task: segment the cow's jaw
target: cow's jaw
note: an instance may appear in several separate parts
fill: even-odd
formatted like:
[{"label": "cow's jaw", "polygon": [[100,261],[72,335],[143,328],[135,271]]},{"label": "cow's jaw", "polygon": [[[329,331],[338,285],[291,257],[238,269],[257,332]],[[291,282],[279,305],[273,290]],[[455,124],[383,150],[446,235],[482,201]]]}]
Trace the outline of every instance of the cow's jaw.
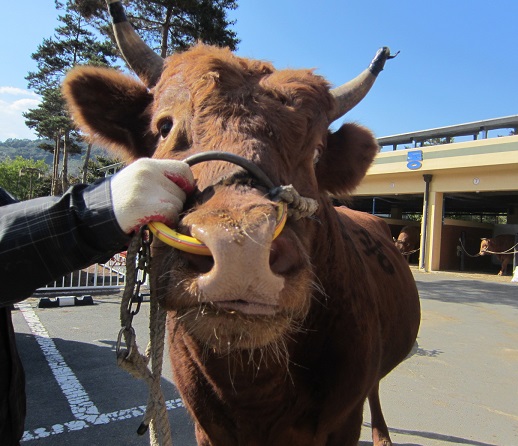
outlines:
[{"label": "cow's jaw", "polygon": [[176,322],[181,324],[189,335],[202,346],[220,354],[225,354],[236,351],[260,349],[281,343],[286,335],[296,328],[291,318],[281,314],[271,316],[247,315],[241,311],[227,310],[209,305],[195,308],[181,310],[176,313]]}]

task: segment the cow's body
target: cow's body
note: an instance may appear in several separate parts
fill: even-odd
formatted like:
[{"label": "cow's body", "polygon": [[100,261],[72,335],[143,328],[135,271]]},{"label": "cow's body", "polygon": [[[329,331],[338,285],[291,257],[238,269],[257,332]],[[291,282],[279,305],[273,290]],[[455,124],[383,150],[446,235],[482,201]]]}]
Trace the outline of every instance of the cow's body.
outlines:
[{"label": "cow's body", "polygon": [[502,234],[492,238],[485,238],[481,240],[481,245],[479,253],[481,255],[491,255],[491,253],[502,253],[506,251],[511,253],[505,254],[494,254],[502,265],[497,275],[506,275],[508,263],[513,261],[513,255],[512,249],[515,245],[515,236],[510,234]]},{"label": "cow's body", "polygon": [[[413,345],[418,328],[419,309],[413,280],[406,264],[393,245],[388,227],[375,217],[343,207],[326,209],[330,214],[324,219],[314,240],[316,255],[312,259],[319,284],[328,295],[318,292],[314,293],[308,315],[279,349],[233,352],[229,355],[213,351],[193,340],[183,325],[172,315],[169,320],[169,333],[177,333],[172,338],[171,355],[176,383],[188,408],[197,421],[197,437],[200,445],[266,445],[331,446],[356,445],[360,431],[364,401],[372,390],[374,401],[370,401],[373,414],[374,437],[382,436],[384,424],[380,409],[377,405],[377,382],[404,359]],[[333,242],[331,246],[324,246],[323,233]]]},{"label": "cow's body", "polygon": [[420,241],[420,229],[415,226],[404,226],[401,230],[395,243],[396,246],[401,253],[406,257],[407,261],[410,261],[410,255],[419,247]]},{"label": "cow's body", "polygon": [[[198,444],[205,446],[261,445],[356,445],[361,431],[363,405],[368,396],[371,408],[374,445],[391,445],[378,397],[378,381],[407,356],[416,340],[419,323],[419,298],[409,267],[394,245],[387,226],[377,218],[345,208],[333,208],[328,193],[349,191],[359,183],[379,149],[369,131],[356,125],[345,125],[332,135],[326,131],[336,106],[326,81],[307,70],[276,71],[270,64],[235,57],[227,50],[202,45],[167,59],[161,78],[151,92],[132,79],[104,70],[80,68],[68,76],[64,92],[76,119],[84,130],[112,145],[123,147],[130,159],[142,156],[181,159],[200,151],[222,150],[240,155],[258,165],[276,185],[292,184],[302,197],[318,202],[318,211],[310,218],[289,218],[282,233],[273,239],[277,207],[266,190],[238,166],[224,162],[203,163],[192,167],[199,191],[192,196],[178,230],[197,238],[207,245],[212,255],[208,257],[180,252],[155,239],[153,249],[152,284],[169,314],[170,352],[175,382],[194,420]],[[144,132],[150,122],[151,133]]]}]

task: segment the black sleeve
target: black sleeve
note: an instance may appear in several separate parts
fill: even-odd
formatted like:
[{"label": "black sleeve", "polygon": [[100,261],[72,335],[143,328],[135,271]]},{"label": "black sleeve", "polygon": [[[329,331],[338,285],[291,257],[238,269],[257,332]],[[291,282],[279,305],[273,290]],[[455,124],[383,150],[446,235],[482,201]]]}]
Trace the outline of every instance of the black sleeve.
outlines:
[{"label": "black sleeve", "polygon": [[0,282],[3,286],[3,290],[0,294],[0,306],[19,301],[31,295],[34,290],[65,274],[98,262],[104,262],[117,252],[124,250],[130,239],[120,228],[113,212],[109,179],[90,186],[81,184],[73,186],[62,197],[44,197],[22,202],[13,203],[0,207]]}]

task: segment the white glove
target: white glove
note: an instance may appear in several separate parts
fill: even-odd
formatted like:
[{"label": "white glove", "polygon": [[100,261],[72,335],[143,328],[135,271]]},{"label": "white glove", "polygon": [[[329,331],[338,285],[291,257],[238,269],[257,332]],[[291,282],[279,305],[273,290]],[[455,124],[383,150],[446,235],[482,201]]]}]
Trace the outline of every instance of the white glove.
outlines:
[{"label": "white glove", "polygon": [[137,230],[142,226],[152,221],[158,221],[173,227],[177,221],[179,213],[182,211],[186,196],[194,190],[194,178],[188,165],[184,162],[173,160],[159,160],[147,158],[140,158],[113,176],[111,180],[111,192],[115,216],[119,225],[125,233],[129,234]]}]

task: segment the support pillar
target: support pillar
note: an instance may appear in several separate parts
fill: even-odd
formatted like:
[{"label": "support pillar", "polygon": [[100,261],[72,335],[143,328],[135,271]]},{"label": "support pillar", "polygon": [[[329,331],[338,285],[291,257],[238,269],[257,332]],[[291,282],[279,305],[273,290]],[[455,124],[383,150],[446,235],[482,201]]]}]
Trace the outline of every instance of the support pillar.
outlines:
[{"label": "support pillar", "polygon": [[442,231],[443,215],[443,193],[433,191],[432,180],[432,175],[426,174],[422,176],[425,182],[425,189],[423,203],[423,215],[421,227],[421,239],[419,264],[419,268],[425,272],[439,270],[440,262],[441,235]]},{"label": "support pillar", "polygon": [[443,222],[444,206],[444,194],[439,192],[431,192],[429,203],[430,207],[429,216],[429,221],[427,259],[428,270],[437,271],[440,269],[440,263],[441,243]]},{"label": "support pillar", "polygon": [[428,174],[424,174],[423,178],[425,182],[425,187],[423,203],[423,214],[421,225],[420,257],[419,260],[419,268],[427,271],[426,259],[427,247],[428,213],[429,207],[430,185],[432,179],[432,175]]}]

